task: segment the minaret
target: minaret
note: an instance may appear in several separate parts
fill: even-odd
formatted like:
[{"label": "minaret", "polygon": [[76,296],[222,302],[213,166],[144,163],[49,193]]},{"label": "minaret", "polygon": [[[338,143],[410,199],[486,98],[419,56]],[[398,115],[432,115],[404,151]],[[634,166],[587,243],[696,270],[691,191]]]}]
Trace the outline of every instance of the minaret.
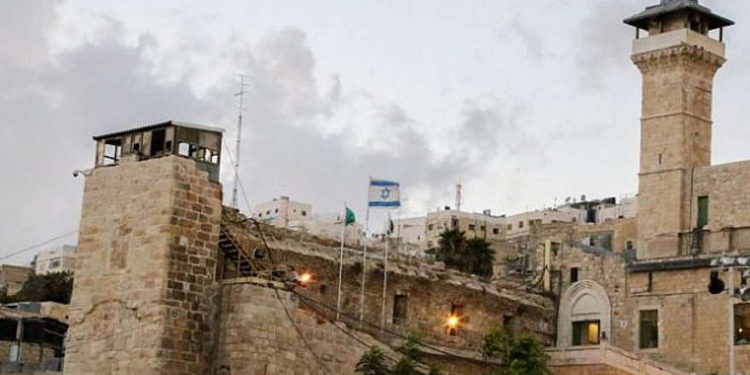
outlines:
[{"label": "minaret", "polygon": [[[723,28],[732,25],[733,21],[717,15],[694,0],[661,0],[660,4],[648,7],[644,11],[625,20],[625,23],[636,28],[632,59],[642,73],[643,79],[641,133],[641,153],[639,181],[638,259],[649,259],[685,255],[688,246],[681,242],[681,233],[688,233],[693,229],[689,217],[691,201],[690,181],[694,168],[711,165],[712,97],[714,75],[725,61],[725,46],[723,42]],[[709,32],[716,34],[717,39],[710,37]],[[644,31],[648,36],[640,37]]]}]

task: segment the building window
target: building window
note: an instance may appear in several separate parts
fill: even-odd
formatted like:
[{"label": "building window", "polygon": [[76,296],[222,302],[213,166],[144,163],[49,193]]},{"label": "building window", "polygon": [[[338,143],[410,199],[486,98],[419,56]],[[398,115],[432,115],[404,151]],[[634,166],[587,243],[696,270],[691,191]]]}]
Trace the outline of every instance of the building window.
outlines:
[{"label": "building window", "polygon": [[524,227],[524,223],[522,220],[520,223],[519,221],[518,228],[522,228]]},{"label": "building window", "polygon": [[702,196],[698,198],[698,210],[697,227],[702,228],[708,224],[709,212],[709,196]]},{"label": "building window", "polygon": [[400,324],[405,323],[407,318],[408,302],[408,296],[398,294],[394,296],[393,315],[393,324]]},{"label": "building window", "polygon": [[471,231],[475,231],[476,226],[474,224],[470,224],[469,226],[469,230]]},{"label": "building window", "polygon": [[434,224],[429,224],[428,226],[428,230],[430,231],[434,230]]},{"label": "building window", "polygon": [[50,268],[52,269],[59,268],[61,263],[60,260],[54,260],[50,262]]},{"label": "building window", "polygon": [[480,226],[480,231],[485,232],[486,230],[486,226]]},{"label": "building window", "polygon": [[498,235],[499,233],[499,228],[495,228],[497,227],[493,228],[492,232],[494,235]]},{"label": "building window", "polygon": [[279,211],[277,207],[274,211],[274,213],[278,213]]},{"label": "building window", "polygon": [[301,213],[302,216],[307,216],[307,212],[304,210],[302,210]]},{"label": "building window", "polygon": [[572,267],[570,270],[570,282],[573,283],[578,282],[579,278],[579,268],[577,267]]},{"label": "building window", "polygon": [[631,241],[627,241],[626,248],[628,250],[633,250],[633,242]]},{"label": "building window", "polygon": [[599,339],[600,325],[600,320],[591,321],[585,321],[573,322],[572,326],[573,330],[572,335],[572,346],[578,346],[599,345],[600,341]]},{"label": "building window", "polygon": [[640,349],[654,349],[659,347],[659,333],[658,310],[646,310],[640,312]]},{"label": "building window", "polygon": [[735,345],[746,345],[750,344],[750,304],[736,304],[735,307]]},{"label": "building window", "polygon": [[507,230],[510,230],[508,231],[512,230],[512,224],[507,224]]},{"label": "building window", "polygon": [[649,292],[653,291],[653,272],[649,272],[647,276],[648,277],[647,282],[647,291]]}]

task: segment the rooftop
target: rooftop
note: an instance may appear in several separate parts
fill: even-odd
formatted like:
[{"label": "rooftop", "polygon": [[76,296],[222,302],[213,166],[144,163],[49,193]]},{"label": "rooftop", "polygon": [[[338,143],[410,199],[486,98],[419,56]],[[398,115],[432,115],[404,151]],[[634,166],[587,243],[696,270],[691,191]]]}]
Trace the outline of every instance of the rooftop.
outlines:
[{"label": "rooftop", "polygon": [[661,0],[660,4],[647,7],[645,10],[624,20],[624,23],[641,29],[648,30],[650,21],[655,18],[662,17],[669,14],[686,11],[692,11],[706,16],[708,23],[709,29],[715,29],[733,25],[734,21],[718,15],[714,13],[708,8],[699,4],[698,0]]},{"label": "rooftop", "polygon": [[215,127],[179,121],[166,121],[164,122],[146,125],[135,126],[127,129],[105,134],[92,137],[97,141],[103,139],[121,135],[136,132],[141,132],[150,130],[165,126],[175,126],[185,128],[189,128],[204,131],[222,134],[224,133],[224,129]]}]

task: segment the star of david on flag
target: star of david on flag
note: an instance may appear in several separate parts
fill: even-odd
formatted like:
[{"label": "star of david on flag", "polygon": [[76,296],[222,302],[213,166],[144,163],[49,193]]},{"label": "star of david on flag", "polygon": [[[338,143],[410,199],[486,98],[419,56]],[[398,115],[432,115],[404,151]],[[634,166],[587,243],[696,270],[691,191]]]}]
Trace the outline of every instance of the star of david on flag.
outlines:
[{"label": "star of david on flag", "polygon": [[368,195],[368,206],[371,207],[394,208],[400,207],[400,184],[393,181],[372,179],[370,183]]}]

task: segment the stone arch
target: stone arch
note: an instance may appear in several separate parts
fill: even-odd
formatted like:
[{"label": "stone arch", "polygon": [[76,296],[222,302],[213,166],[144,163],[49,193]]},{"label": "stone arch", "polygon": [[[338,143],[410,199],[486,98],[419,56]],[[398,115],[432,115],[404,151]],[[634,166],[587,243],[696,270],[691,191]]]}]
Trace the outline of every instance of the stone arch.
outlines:
[{"label": "stone arch", "polygon": [[557,347],[568,347],[572,345],[572,325],[574,321],[591,320],[600,320],[601,343],[603,343],[611,338],[611,306],[609,298],[604,288],[596,282],[588,280],[582,280],[570,286],[563,294],[560,301],[558,324],[558,334]]}]

